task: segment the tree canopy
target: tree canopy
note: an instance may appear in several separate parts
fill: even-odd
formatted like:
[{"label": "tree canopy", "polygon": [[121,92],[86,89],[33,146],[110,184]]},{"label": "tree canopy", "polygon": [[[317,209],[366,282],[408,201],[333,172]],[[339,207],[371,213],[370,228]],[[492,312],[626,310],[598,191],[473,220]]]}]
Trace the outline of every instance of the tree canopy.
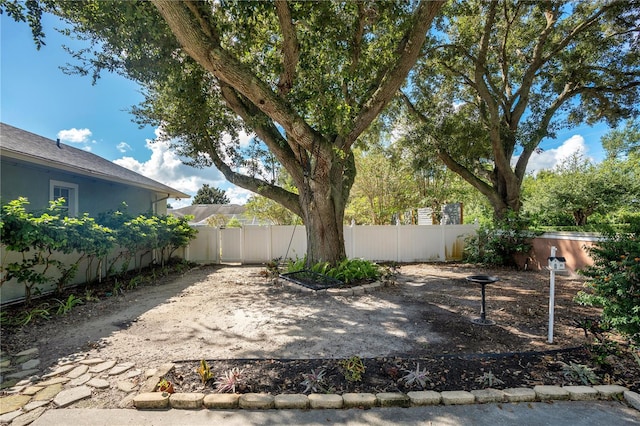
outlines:
[{"label": "tree canopy", "polygon": [[425,56],[420,60],[409,84],[401,93],[411,117],[411,139],[423,147],[423,156],[436,155],[453,171],[460,175],[490,200],[497,218],[504,217],[508,210],[519,211],[521,206],[521,186],[529,160],[545,137],[553,137],[558,129],[582,123],[606,122],[613,126],[621,119],[637,116],[640,91],[640,29],[637,18],[640,14],[639,4],[635,1],[591,2],[560,1],[546,2],[472,0],[450,3],[444,12]]},{"label": "tree canopy", "polygon": [[[41,2],[50,11],[69,22],[68,34],[85,38],[93,43],[90,49],[72,53],[75,60],[66,70],[97,76],[104,70],[118,72],[144,85],[146,100],[133,110],[140,123],[162,126],[165,135],[193,165],[206,166],[215,165],[230,182],[276,201],[303,218],[307,231],[307,257],[310,262],[325,261],[336,262],[345,256],[342,226],[345,206],[355,175],[352,145],[397,92],[420,54],[433,20],[444,2],[428,0],[421,1],[345,2],[178,1],[166,0],[111,2],[87,0]],[[293,192],[278,186],[273,176],[274,162],[279,163],[290,175],[298,192]],[[241,131],[254,135],[254,146],[248,148],[240,145],[238,136]],[[3,8],[17,3],[4,0]]]},{"label": "tree canopy", "polygon": [[192,201],[192,205],[201,204],[228,204],[230,201],[226,195],[225,191],[215,187],[211,187],[207,184],[203,184],[203,185],[197,192],[193,200]]}]

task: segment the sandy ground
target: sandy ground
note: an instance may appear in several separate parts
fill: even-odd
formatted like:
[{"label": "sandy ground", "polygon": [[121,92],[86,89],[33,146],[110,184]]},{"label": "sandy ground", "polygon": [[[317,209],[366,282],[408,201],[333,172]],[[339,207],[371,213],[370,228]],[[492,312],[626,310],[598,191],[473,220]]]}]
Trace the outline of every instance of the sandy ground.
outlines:
[{"label": "sandy ground", "polygon": [[[49,321],[37,327],[27,327],[16,336],[24,348],[36,345],[40,348],[43,365],[48,365],[69,354],[83,352],[106,359],[132,361],[141,366],[173,361],[209,359],[276,358],[329,358],[393,356],[419,356],[423,354],[498,352],[553,349],[576,346],[584,342],[583,332],[573,326],[573,319],[598,312],[575,305],[571,300],[582,284],[579,280],[559,276],[556,310],[556,336],[554,345],[547,344],[548,275],[541,272],[521,272],[506,270],[479,270],[469,265],[416,264],[400,266],[396,284],[366,294],[353,296],[334,296],[295,292],[265,277],[265,268],[258,266],[201,266],[159,285],[143,287],[108,300],[85,304],[60,321]],[[496,321],[496,326],[484,327],[469,322],[480,315],[480,288],[463,279],[478,272],[500,276],[501,282],[487,287],[487,317]]]}]

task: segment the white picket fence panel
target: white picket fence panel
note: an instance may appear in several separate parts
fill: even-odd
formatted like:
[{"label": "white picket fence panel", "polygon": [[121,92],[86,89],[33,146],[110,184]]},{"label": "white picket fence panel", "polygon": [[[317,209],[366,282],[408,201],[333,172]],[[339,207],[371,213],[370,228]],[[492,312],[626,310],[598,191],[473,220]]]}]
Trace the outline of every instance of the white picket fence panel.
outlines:
[{"label": "white picket fence panel", "polygon": [[[476,233],[477,225],[403,225],[401,226],[345,226],[344,230],[346,255],[350,258],[360,258],[380,262],[387,261],[408,262],[445,261],[461,260],[465,236]],[[296,259],[304,256],[306,252],[306,231],[304,226],[268,226],[246,225],[241,228],[229,228],[221,229],[205,226],[198,226],[198,234],[185,251],[185,258],[190,261],[201,263],[226,263],[259,264],[278,258]]]}]

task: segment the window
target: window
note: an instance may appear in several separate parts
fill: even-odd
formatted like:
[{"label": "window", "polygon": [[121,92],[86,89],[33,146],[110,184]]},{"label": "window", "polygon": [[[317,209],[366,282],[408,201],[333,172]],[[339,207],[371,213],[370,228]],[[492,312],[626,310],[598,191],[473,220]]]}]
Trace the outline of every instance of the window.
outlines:
[{"label": "window", "polygon": [[68,216],[73,217],[77,216],[78,212],[78,185],[76,184],[66,182],[51,180],[50,183],[50,200],[53,201],[63,197],[65,201],[61,208],[67,212]]}]

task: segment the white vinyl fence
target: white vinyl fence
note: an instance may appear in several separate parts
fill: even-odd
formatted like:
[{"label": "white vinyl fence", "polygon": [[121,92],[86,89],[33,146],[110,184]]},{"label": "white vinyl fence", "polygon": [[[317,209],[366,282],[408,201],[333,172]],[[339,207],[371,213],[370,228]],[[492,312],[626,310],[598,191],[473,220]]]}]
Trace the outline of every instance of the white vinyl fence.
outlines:
[{"label": "white vinyl fence", "polygon": [[[416,262],[461,260],[463,251],[465,236],[476,233],[477,225],[406,225],[394,226],[385,225],[381,226],[344,226],[346,255],[350,258],[361,258],[374,261]],[[278,258],[296,259],[304,256],[306,252],[306,232],[304,226],[262,226],[246,225],[241,228],[231,228],[221,229],[198,225],[198,235],[185,250],[184,259],[199,263],[226,263],[259,264]]]}]

